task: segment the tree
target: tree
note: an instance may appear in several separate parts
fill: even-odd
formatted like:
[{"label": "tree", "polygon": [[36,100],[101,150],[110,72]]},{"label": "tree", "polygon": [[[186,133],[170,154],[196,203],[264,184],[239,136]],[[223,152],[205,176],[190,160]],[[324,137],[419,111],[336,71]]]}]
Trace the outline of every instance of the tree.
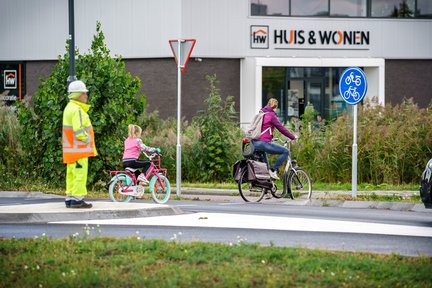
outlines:
[{"label": "tree", "polygon": [[240,143],[237,142],[241,134],[241,132],[235,120],[237,115],[234,109],[233,96],[228,96],[224,102],[216,85],[217,83],[216,75],[207,76],[210,85],[209,92],[209,96],[205,101],[208,105],[207,110],[199,112],[198,116],[195,117],[192,124],[200,130],[200,137],[197,143],[202,149],[196,149],[197,153],[203,153],[200,155],[196,155],[197,162],[197,166],[202,167],[200,178],[206,181],[225,181],[231,177],[231,168],[235,161],[237,156],[234,150],[238,150]]},{"label": "tree", "polygon": [[[119,166],[121,158],[123,140],[127,134],[127,124],[135,122],[137,118],[144,110],[146,101],[144,95],[137,96],[140,90],[141,84],[137,77],[133,78],[125,69],[125,65],[121,57],[111,58],[110,53],[104,42],[104,35],[101,29],[101,24],[97,21],[96,30],[90,49],[87,54],[80,55],[77,49],[76,54],[76,70],[77,78],[85,82],[89,93],[89,104],[93,107],[88,111],[95,131],[96,146],[100,156],[90,158],[89,171],[89,184],[94,184],[100,179],[104,180],[108,177],[107,171]],[[23,148],[29,156],[29,160],[25,163],[34,175],[49,179],[50,183],[58,185],[64,181],[65,166],[62,162],[62,117],[63,111],[68,101],[66,84],[69,68],[69,55],[66,54],[59,58],[50,76],[46,79],[42,79],[37,91],[32,99],[34,104],[32,108],[25,105],[21,105],[18,116],[23,131],[21,140]],[[68,43],[65,50],[68,51]]]}]

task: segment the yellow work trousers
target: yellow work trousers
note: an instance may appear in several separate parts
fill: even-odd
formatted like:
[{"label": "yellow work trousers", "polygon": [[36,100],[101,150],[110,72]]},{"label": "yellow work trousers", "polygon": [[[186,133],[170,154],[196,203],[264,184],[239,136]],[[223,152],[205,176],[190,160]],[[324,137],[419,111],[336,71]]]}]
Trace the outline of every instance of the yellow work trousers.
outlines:
[{"label": "yellow work trousers", "polygon": [[66,195],[75,196],[83,196],[87,195],[87,189],[86,187],[88,171],[88,158],[82,158],[75,162],[67,164],[66,179]]}]

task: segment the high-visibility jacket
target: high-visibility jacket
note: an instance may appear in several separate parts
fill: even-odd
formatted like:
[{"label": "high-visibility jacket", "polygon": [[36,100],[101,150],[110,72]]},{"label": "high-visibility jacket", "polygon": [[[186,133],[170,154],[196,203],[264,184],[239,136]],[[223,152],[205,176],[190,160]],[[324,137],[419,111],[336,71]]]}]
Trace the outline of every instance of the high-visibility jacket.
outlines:
[{"label": "high-visibility jacket", "polygon": [[63,150],[63,163],[72,163],[82,158],[88,157],[97,156],[97,152],[95,144],[94,133],[90,119],[87,113],[91,106],[87,104],[74,100],[70,100],[64,110],[63,117],[62,142]]}]

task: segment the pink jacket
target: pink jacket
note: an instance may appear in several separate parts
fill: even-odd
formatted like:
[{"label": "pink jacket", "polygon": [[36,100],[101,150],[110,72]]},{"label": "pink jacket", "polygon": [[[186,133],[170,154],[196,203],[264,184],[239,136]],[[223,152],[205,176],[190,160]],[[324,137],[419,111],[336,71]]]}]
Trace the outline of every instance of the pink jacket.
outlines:
[{"label": "pink jacket", "polygon": [[267,114],[264,117],[262,126],[261,131],[265,131],[260,137],[257,141],[271,142],[271,141],[273,137],[273,132],[276,127],[283,135],[291,139],[291,140],[295,140],[295,136],[287,129],[282,125],[276,115],[276,114],[270,106],[266,106],[261,109],[261,110]]},{"label": "pink jacket", "polygon": [[136,159],[138,159],[141,151],[142,151],[146,152],[151,150],[152,148],[147,146],[143,144],[142,140],[139,138],[132,138],[128,137],[124,142],[124,147],[123,160]]}]

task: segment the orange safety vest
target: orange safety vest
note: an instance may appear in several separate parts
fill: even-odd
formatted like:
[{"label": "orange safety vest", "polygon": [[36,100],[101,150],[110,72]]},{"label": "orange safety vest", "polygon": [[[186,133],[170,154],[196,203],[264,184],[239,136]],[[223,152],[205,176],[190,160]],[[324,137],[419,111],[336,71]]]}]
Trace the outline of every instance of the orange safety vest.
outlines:
[{"label": "orange safety vest", "polygon": [[97,156],[97,152],[95,146],[94,131],[87,112],[91,106],[71,99],[64,111],[63,118],[62,140],[63,152],[63,163],[72,163],[82,158]]}]

